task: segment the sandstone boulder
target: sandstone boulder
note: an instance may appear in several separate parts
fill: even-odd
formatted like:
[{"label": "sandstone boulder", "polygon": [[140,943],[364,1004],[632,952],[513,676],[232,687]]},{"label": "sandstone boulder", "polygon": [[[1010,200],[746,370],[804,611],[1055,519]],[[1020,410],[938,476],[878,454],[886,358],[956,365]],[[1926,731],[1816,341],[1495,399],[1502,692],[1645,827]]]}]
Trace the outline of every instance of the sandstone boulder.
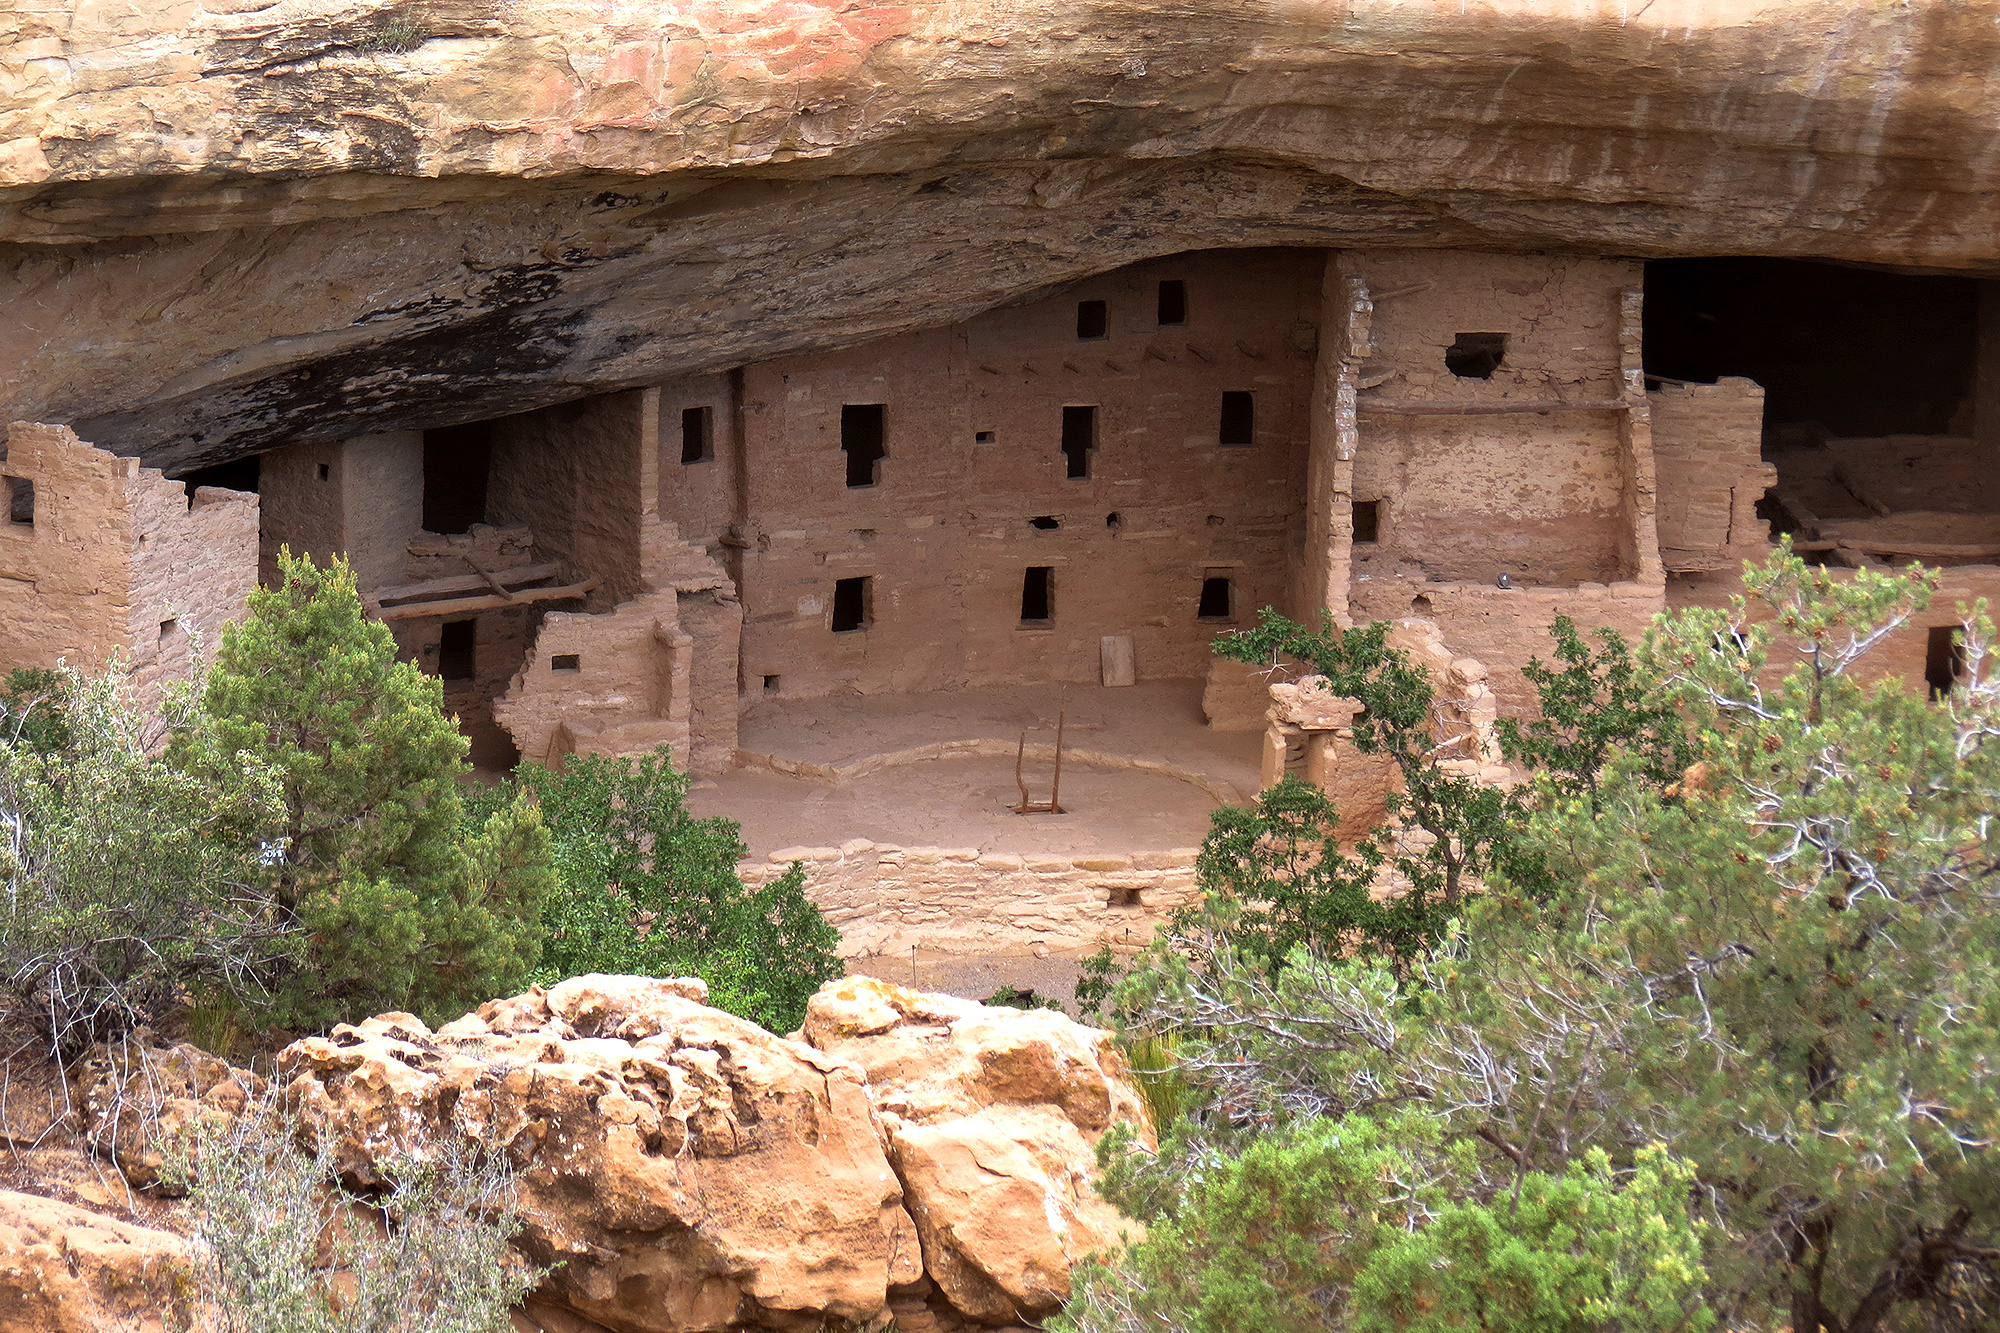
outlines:
[{"label": "sandstone boulder", "polygon": [[191,1256],[187,1242],[170,1233],[124,1223],[40,1196],[0,1191],[0,1333],[162,1333],[184,1327],[188,1315],[186,1270]]},{"label": "sandstone boulder", "polygon": [[143,1029],[117,1044],[97,1046],[81,1063],[76,1080],[79,1106],[91,1151],[115,1163],[131,1185],[167,1195],[178,1191],[161,1179],[165,1146],[200,1117],[215,1123],[237,1114],[263,1090],[262,1079],[188,1043],[160,1049],[150,1044],[151,1034]]},{"label": "sandstone boulder", "polygon": [[918,1239],[883,1147],[861,1071],[846,1059],[785,1039],[709,1007],[701,981],[587,976],[499,1001],[433,1032],[409,1014],[388,1014],[296,1043],[279,1056],[294,1103],[307,1121],[333,1133],[343,1173],[356,1185],[373,1184],[385,1159],[459,1136],[504,1148],[518,1166],[523,1246],[538,1263],[561,1263],[541,1295],[620,1333],[683,1333],[741,1327],[800,1329],[879,1320],[892,1287],[921,1279]]},{"label": "sandstone boulder", "polygon": [[1128,1068],[1107,1034],[1046,1010],[1018,1011],[909,990],[874,978],[851,976],[824,986],[810,1003],[802,1035],[812,1046],[866,1070],[871,1098],[888,1134],[890,1154],[921,1237],[926,1272],[954,1309],[982,1323],[1005,1324],[1047,1316],[1068,1297],[1070,1266],[1085,1255],[1117,1243],[1121,1231],[1135,1229],[1096,1194],[1092,1184],[1095,1142],[1117,1121],[1147,1122]]}]

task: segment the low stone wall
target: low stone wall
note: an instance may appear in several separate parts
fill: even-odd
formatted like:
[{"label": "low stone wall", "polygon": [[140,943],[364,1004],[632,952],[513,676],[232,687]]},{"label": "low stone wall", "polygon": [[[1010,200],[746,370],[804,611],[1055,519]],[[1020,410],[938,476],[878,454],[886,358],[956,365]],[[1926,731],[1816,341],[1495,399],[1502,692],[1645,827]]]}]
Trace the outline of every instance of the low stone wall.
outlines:
[{"label": "low stone wall", "polygon": [[837,847],[787,848],[738,866],[746,885],[764,885],[795,860],[806,864],[808,894],[840,933],[842,957],[930,955],[1089,955],[1107,944],[1118,950],[1141,948],[1168,914],[1195,896],[1194,848],[1139,853],[1013,854],[983,853],[977,849],[909,848],[857,839]]}]

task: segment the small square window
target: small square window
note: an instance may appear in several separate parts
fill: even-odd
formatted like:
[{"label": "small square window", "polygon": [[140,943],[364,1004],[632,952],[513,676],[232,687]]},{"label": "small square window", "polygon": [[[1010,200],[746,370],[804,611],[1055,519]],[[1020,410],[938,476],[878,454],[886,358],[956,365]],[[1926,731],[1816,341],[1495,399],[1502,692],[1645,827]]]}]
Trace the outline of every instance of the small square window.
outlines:
[{"label": "small square window", "polygon": [[1501,332],[1460,332],[1445,353],[1446,368],[1454,375],[1461,378],[1489,379],[1503,363],[1506,349],[1507,335]]},{"label": "small square window", "polygon": [[1108,337],[1108,303],[1102,300],[1079,301],[1077,308],[1076,329],[1078,340],[1096,340]]},{"label": "small square window", "polygon": [[762,677],[763,692],[768,695],[778,695],[781,690],[781,676],[776,674],[769,674]]},{"label": "small square window", "polygon": [[317,465],[317,472],[318,480],[322,482],[326,482],[330,480],[330,465],[326,463],[321,463]]},{"label": "small square window", "polygon": [[1356,501],[1351,502],[1352,524],[1352,541],[1356,543],[1376,543],[1379,538],[1380,500]]},{"label": "small square window", "polygon": [[580,672],[581,668],[580,654],[558,654],[552,656],[550,660],[550,668],[552,672],[571,673]]},{"label": "small square window", "polygon": [[994,443],[997,439],[996,431],[987,430],[975,432],[975,443]]}]

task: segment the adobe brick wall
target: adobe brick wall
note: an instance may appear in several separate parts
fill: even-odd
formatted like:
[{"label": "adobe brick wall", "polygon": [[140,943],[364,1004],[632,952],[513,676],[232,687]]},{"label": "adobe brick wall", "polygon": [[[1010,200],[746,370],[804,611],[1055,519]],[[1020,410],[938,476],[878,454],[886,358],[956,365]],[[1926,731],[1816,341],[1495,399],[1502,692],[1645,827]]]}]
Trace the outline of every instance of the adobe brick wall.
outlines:
[{"label": "adobe brick wall", "polygon": [[[1195,615],[1205,569],[1230,570],[1239,625],[1261,606],[1287,604],[1288,555],[1301,541],[1305,420],[1321,254],[1310,250],[1186,255],[1091,278],[1048,300],[990,313],[950,329],[882,341],[854,350],[750,366],[743,374],[751,548],[741,552],[745,679],[780,676],[784,694],[942,690],[977,684],[1099,679],[1101,636],[1132,635],[1140,679],[1203,676],[1217,625]],[[876,487],[848,489],[840,440],[841,406],[886,403],[888,446]],[[1068,479],[1060,442],[1064,405],[1096,405],[1099,436],[1089,479]],[[829,628],[836,579],[873,577],[873,622],[866,630],[836,634]],[[1221,394],[1231,389],[1256,394],[1256,444],[1242,449],[1218,445]],[[1022,576],[1030,565],[1054,568],[1054,616],[1047,627],[1021,625]],[[1159,327],[1155,293],[1162,278],[1188,283],[1188,323]],[[1098,341],[1077,338],[1077,302],[1106,301],[1110,335]],[[682,512],[690,532],[714,532],[718,524]],[[1062,524],[1037,531],[1028,520],[1046,514]]]},{"label": "adobe brick wall", "polygon": [[1714,385],[1663,385],[1648,394],[1659,491],[1657,522],[1663,561],[1668,569],[1733,568],[1743,556],[1754,556],[1768,544],[1767,526],[1755,513],[1756,503],[1776,481],[1776,468],[1761,459],[1764,391],[1751,380],[1727,376]]},{"label": "adobe brick wall", "polygon": [[155,699],[157,686],[187,669],[194,640],[215,644],[225,621],[240,619],[257,574],[259,497],[217,488],[199,488],[191,506],[185,486],[155,470],[90,446],[65,426],[16,422],[8,428],[2,474],[35,482],[33,524],[9,522],[0,511],[0,671],[65,662],[85,670],[99,670],[119,651],[127,655],[142,702]]}]

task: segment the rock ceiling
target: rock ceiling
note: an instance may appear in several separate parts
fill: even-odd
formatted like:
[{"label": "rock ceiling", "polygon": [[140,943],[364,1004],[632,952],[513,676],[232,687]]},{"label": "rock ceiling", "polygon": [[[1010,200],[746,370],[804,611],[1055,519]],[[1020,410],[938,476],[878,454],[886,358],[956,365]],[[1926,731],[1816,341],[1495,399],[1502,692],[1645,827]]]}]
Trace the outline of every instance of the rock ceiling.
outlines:
[{"label": "rock ceiling", "polygon": [[1147,256],[1208,247],[1346,244],[1570,249],[1623,255],[1784,254],[2000,276],[2000,118],[1994,115],[2000,24],[1991,5],[1935,0],[958,0],[895,5],[818,0],[13,0],[19,34],[0,46],[0,418],[69,421],[87,438],[173,470],[277,444],[500,415],[611,389],[934,326]]}]

